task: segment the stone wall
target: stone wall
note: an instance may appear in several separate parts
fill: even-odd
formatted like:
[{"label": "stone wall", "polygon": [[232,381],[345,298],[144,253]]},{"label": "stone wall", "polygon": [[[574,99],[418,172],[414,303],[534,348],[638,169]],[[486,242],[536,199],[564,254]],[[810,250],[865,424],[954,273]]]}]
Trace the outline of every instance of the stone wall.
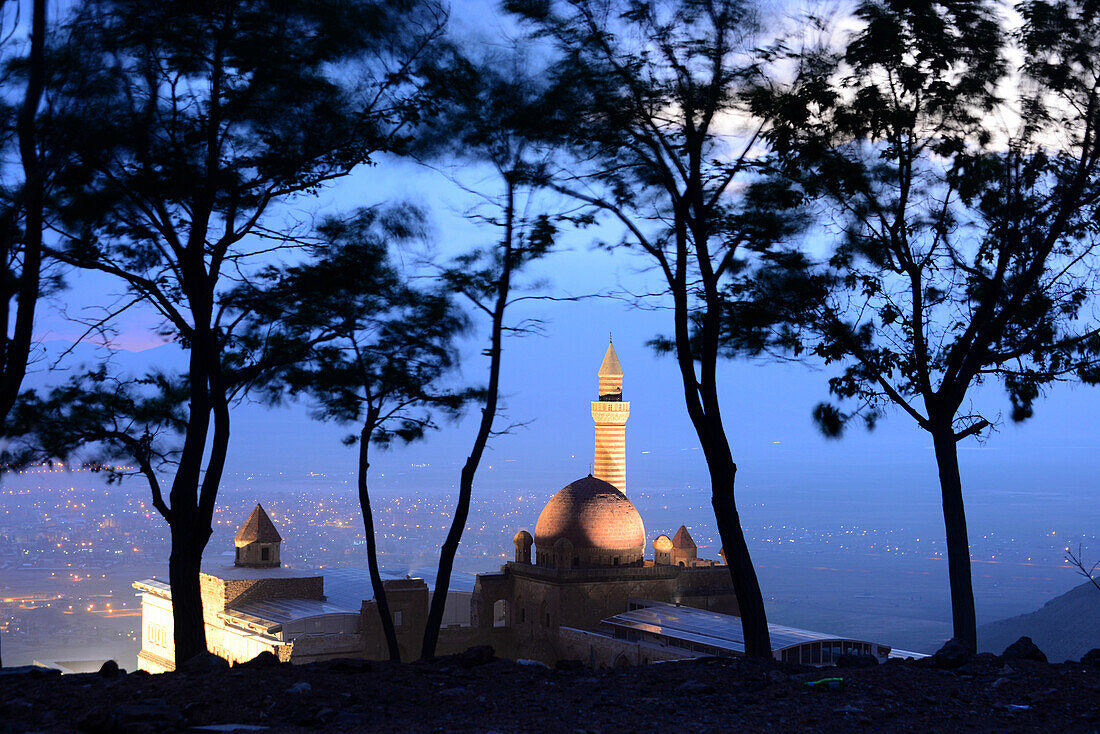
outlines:
[{"label": "stone wall", "polygon": [[307,635],[296,638],[291,645],[280,647],[289,647],[288,660],[293,663],[300,664],[309,663],[343,657],[365,657],[364,652],[365,645],[362,634],[327,634],[323,635]]},{"label": "stone wall", "polygon": [[592,668],[608,668],[641,665],[659,661],[678,660],[694,657],[691,653],[673,648],[668,648],[617,639],[609,635],[566,627],[559,630],[559,649],[562,659],[577,660]]},{"label": "stone wall", "polygon": [[630,599],[652,599],[730,614],[739,613],[727,567],[693,568],[648,565],[639,567],[565,570],[510,563],[504,566],[502,574],[479,574],[472,602],[472,623],[502,656],[531,658],[552,664],[565,657],[558,631],[564,627],[595,631],[605,618],[627,611]]},{"label": "stone wall", "polygon": [[255,578],[247,579],[224,579],[205,573],[200,573],[200,589],[205,617],[209,618],[229,606],[255,601],[274,598],[290,598],[324,600],[323,577],[319,576]]}]

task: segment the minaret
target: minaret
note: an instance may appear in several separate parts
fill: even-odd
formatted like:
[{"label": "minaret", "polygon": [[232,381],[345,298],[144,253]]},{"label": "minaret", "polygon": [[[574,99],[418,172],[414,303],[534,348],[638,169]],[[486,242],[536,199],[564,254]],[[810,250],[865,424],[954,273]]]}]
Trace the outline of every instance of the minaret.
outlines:
[{"label": "minaret", "polygon": [[623,372],[613,345],[610,343],[598,373],[598,400],[591,403],[592,414],[595,424],[595,443],[594,476],[611,484],[625,494],[626,480],[625,426],[630,410],[630,403],[622,401]]}]

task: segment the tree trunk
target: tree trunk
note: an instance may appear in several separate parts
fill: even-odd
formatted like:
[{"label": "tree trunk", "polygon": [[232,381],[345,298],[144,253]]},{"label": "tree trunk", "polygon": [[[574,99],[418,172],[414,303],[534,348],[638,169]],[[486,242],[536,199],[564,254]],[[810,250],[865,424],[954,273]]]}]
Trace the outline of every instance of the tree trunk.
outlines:
[{"label": "tree trunk", "polygon": [[510,279],[514,265],[513,246],[515,203],[515,185],[507,176],[507,202],[505,210],[505,233],[502,244],[502,266],[492,313],[490,356],[490,376],[481,422],[470,454],[461,471],[458,504],[447,536],[443,545],[421,651],[421,660],[429,660],[435,656],[454,561],[468,516],[472,493],[473,480],[491,432],[497,409],[500,370],[502,355],[503,321],[510,290]]},{"label": "tree trunk", "polygon": [[372,434],[371,421],[361,430],[358,469],[358,494],[363,518],[366,540],[369,572],[375,600],[391,661],[400,663],[401,659],[393,618],[391,614],[386,593],[380,574],[378,565],[375,532],[367,482],[369,443]]},{"label": "tree trunk", "polygon": [[[187,423],[183,445],[170,492],[170,520],[171,548],[169,578],[173,604],[173,622],[176,660],[178,665],[207,650],[199,581],[202,554],[211,533],[210,522],[202,523],[203,511],[199,488],[201,484],[220,481],[220,476],[214,476],[208,471],[204,478],[202,468],[205,449],[210,433],[210,417],[212,405],[204,356],[208,343],[203,339],[194,339],[189,360],[190,394]],[[224,444],[224,437],[216,437],[215,448]],[[202,313],[196,309],[196,323],[201,323]]]},{"label": "tree trunk", "polygon": [[[736,508],[734,488],[737,469],[722,421],[717,389],[717,369],[720,305],[717,296],[717,279],[710,267],[705,228],[700,225],[693,237],[707,297],[701,325],[699,354],[693,350],[689,311],[689,289],[687,281],[688,239],[684,217],[680,214],[677,224],[677,252],[675,277],[668,282],[674,299],[674,317],[677,361],[684,390],[686,407],[704,454],[711,480],[712,504],[739,610],[745,644],[745,654],[750,657],[772,658],[772,651],[766,613],[758,580]],[[700,364],[700,376],[695,371],[696,358]]]},{"label": "tree trunk", "polygon": [[176,519],[171,528],[171,552],[169,564],[169,576],[172,598],[173,626],[176,667],[197,655],[207,651],[199,578],[202,551],[205,541],[199,541],[192,521]]},{"label": "tree trunk", "polygon": [[733,491],[736,468],[734,464],[726,477],[712,471],[712,504],[730,575],[737,599],[745,644],[745,652],[748,657],[770,658],[772,654],[767,618],[759,583],[735,505]]},{"label": "tree trunk", "polygon": [[[34,315],[40,290],[45,182],[37,147],[36,115],[45,88],[45,46],[46,0],[35,0],[32,10],[31,47],[28,71],[29,75],[25,96],[16,119],[18,144],[25,180],[20,197],[25,219],[22,254],[22,266],[17,284],[18,302],[13,333],[9,341],[7,303],[1,327],[5,330],[1,336],[3,349],[0,353],[3,373],[0,382],[0,420],[5,420],[18,395],[25,375],[33,334]],[[3,266],[8,267],[7,256]]]},{"label": "tree trunk", "polygon": [[950,424],[946,428],[938,427],[932,432],[941,488],[942,502],[945,525],[952,607],[953,637],[972,650],[976,650],[976,622],[971,570],[971,561],[955,436]]}]

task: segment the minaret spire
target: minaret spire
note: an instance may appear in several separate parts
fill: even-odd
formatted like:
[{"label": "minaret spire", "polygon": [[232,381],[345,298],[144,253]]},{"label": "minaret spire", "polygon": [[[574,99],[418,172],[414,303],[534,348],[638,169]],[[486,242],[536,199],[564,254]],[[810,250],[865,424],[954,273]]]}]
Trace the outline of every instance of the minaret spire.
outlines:
[{"label": "minaret spire", "polygon": [[623,371],[609,335],[609,344],[602,363],[598,371],[598,401],[592,401],[592,414],[595,424],[595,448],[594,477],[608,482],[624,493],[626,486],[625,425],[629,416],[630,404],[622,399],[623,385]]}]

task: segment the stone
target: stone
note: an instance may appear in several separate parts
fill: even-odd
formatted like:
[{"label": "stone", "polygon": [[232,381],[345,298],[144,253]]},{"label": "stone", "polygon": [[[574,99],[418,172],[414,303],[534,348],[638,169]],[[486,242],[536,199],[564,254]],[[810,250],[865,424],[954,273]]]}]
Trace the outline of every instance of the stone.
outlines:
[{"label": "stone", "polygon": [[151,698],[142,703],[122,704],[114,706],[112,710],[112,718],[115,725],[120,726],[138,723],[149,723],[166,729],[182,720],[182,715],[179,707],[168,703],[162,699]]},{"label": "stone", "polygon": [[28,665],[24,666],[6,667],[0,669],[0,679],[23,678],[41,678],[52,677],[61,675],[61,671],[55,668],[48,668],[35,665]]},{"label": "stone", "polygon": [[687,695],[704,695],[716,692],[713,686],[704,682],[696,680],[686,680],[677,687],[677,691]]},{"label": "stone", "polygon": [[1100,648],[1094,648],[1088,652],[1082,657],[1080,662],[1085,665],[1096,667],[1100,667]]},{"label": "stone", "polygon": [[209,652],[202,652],[187,660],[182,665],[178,666],[178,670],[182,672],[193,673],[205,673],[228,669],[229,665],[226,660]]},{"label": "stone", "polygon": [[958,668],[972,658],[974,652],[966,645],[953,637],[945,643],[941,648],[928,659],[933,668],[950,669]]},{"label": "stone", "polygon": [[531,659],[519,658],[515,662],[519,665],[530,667],[540,667],[545,669],[549,669],[549,666],[543,662]]},{"label": "stone", "polygon": [[1005,660],[1027,660],[1044,663],[1048,662],[1047,657],[1029,637],[1023,636],[1006,648],[1001,657]]},{"label": "stone", "polygon": [[112,660],[108,660],[103,663],[98,672],[98,675],[104,678],[112,679],[120,676],[120,669],[116,661]]},{"label": "stone", "polygon": [[854,654],[842,654],[836,658],[835,665],[839,668],[865,668],[876,667],[879,663],[878,659],[873,655],[865,653],[856,653]]},{"label": "stone", "polygon": [[296,683],[286,690],[287,693],[296,694],[310,692],[312,688],[311,684],[302,680],[301,682]]},{"label": "stone", "polygon": [[337,658],[327,662],[327,669],[334,672],[357,673],[364,673],[371,670],[371,662],[365,659],[359,658]]},{"label": "stone", "polygon": [[92,734],[98,734],[110,732],[116,728],[112,718],[110,709],[104,706],[100,706],[91,708],[76,724],[78,730]]},{"label": "stone", "polygon": [[454,657],[455,662],[462,667],[468,668],[491,663],[494,659],[495,653],[492,647],[488,645],[471,647]]},{"label": "stone", "polygon": [[278,657],[271,651],[266,650],[261,652],[251,659],[247,661],[238,664],[233,667],[256,668],[274,667],[280,664]]},{"label": "stone", "polygon": [[575,660],[559,659],[555,664],[555,669],[562,671],[576,671],[585,667],[584,663],[579,660]]}]

